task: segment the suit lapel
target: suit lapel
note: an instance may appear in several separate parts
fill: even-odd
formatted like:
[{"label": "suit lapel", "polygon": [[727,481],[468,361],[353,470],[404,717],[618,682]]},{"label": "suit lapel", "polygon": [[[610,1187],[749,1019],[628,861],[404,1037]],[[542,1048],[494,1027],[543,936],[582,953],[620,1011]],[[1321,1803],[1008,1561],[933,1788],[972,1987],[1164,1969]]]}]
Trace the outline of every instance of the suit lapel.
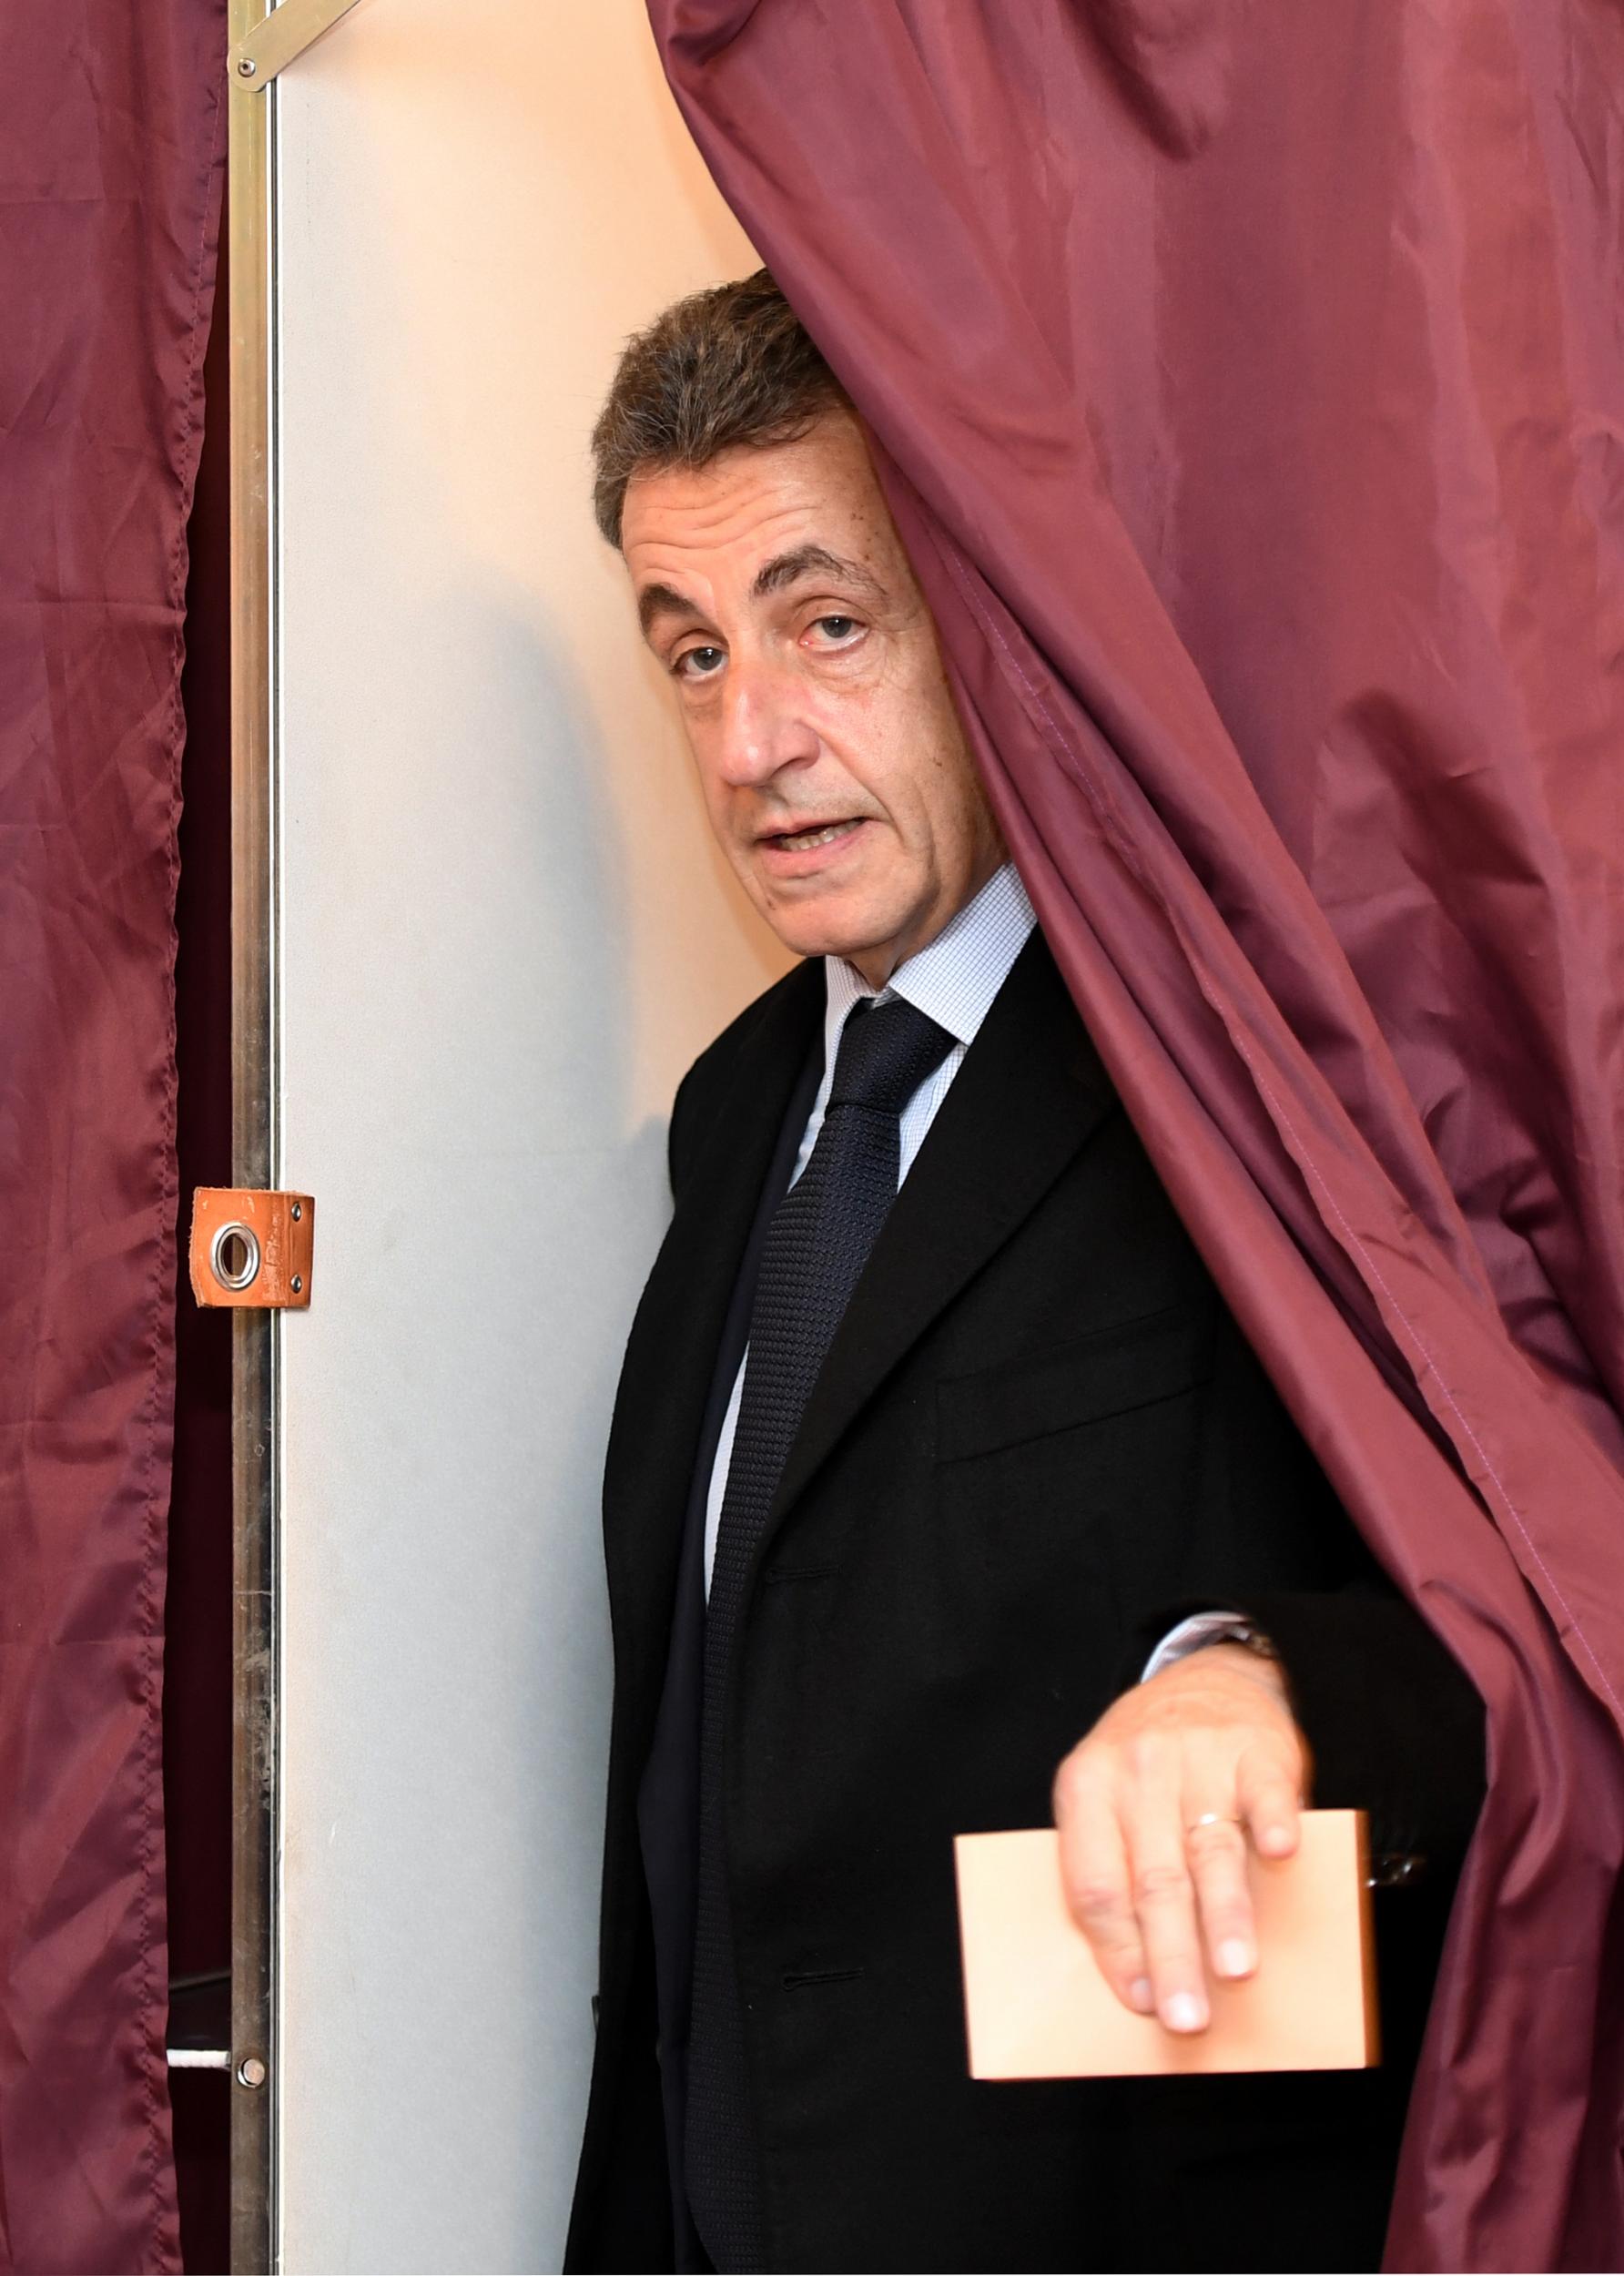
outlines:
[{"label": "suit lapel", "polygon": [[776,1498],[773,1530],[869,1397],[969,1280],[1010,1239],[1117,1100],[1040,934],[1033,932],[987,1015],[898,1195],[814,1387]]},{"label": "suit lapel", "polygon": [[826,997],[822,963],[815,960],[797,968],[759,1001],[697,1151],[635,1316],[617,1395],[604,1476],[605,1552],[613,1614],[625,1676],[651,1715],[660,1682],[684,1519],[703,1417],[735,1281],[785,1116],[822,1018]]}]

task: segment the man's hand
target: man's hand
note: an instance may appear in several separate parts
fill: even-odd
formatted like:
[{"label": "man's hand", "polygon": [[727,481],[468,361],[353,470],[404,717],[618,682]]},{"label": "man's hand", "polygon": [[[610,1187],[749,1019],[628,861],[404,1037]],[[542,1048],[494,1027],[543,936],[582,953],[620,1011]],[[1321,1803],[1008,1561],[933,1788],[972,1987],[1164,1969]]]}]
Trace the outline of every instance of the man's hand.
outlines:
[{"label": "man's hand", "polygon": [[1307,1746],[1292,1716],[1283,1675],[1272,1662],[1237,1644],[1219,1643],[1193,1652],[1120,1697],[1061,1765],[1053,1790],[1067,1902],[1122,2004],[1179,2033],[1200,2031],[1211,2018],[1203,1947],[1214,1977],[1233,1979],[1254,1973],[1259,1957],[1245,1867],[1247,1837],[1264,1858],[1293,1854],[1310,1769]]}]

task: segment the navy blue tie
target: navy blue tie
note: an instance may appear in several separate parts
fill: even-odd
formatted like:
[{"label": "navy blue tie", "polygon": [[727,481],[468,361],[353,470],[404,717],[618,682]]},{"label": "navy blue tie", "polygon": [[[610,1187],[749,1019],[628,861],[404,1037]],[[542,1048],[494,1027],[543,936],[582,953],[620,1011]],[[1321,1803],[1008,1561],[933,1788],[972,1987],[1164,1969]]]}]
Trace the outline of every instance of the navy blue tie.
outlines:
[{"label": "navy blue tie", "polygon": [[743,2011],[734,1958],[724,1834],[724,1736],[736,1628],[749,1571],[811,1389],[896,1194],[899,1176],[899,1115],[910,1098],[955,1046],[952,1036],[900,998],[876,1008],[864,998],[848,1014],[823,1123],[806,1168],[774,1215],[762,1250],[739,1413],[723,1501],[707,1601],[701,1731],[699,1856],[684,2165],[696,2229],[717,2271],[759,2271],[764,2250],[757,2152],[744,2052]]}]

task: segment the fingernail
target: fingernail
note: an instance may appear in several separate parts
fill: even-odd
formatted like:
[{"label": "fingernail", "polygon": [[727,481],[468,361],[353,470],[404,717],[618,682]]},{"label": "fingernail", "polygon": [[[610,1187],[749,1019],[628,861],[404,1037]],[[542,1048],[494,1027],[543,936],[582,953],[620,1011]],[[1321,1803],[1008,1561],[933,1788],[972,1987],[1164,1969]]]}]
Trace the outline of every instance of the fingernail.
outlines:
[{"label": "fingernail", "polygon": [[1154,1998],[1152,1987],[1149,1980],[1142,1977],[1132,1982],[1129,1990],[1129,1998],[1132,2006],[1139,2014],[1149,2015],[1154,2011]]},{"label": "fingernail", "polygon": [[1162,2019],[1169,2029],[1178,2032],[1196,2032],[1205,2025],[1207,2017],[1204,2003],[1192,1994],[1174,1994],[1165,2004],[1162,2012]]},{"label": "fingernail", "polygon": [[1236,1938],[1226,1941],[1219,1946],[1216,1956],[1217,1973],[1225,1976],[1243,1976],[1251,1972],[1254,1965],[1254,1956],[1251,1946],[1243,1940]]}]

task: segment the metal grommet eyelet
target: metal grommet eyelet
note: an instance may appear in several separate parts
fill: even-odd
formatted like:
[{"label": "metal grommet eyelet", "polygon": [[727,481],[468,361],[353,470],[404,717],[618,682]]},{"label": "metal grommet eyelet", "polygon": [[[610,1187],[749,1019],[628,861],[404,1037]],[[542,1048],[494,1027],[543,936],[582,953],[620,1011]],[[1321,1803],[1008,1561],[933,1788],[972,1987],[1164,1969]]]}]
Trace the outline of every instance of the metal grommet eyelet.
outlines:
[{"label": "metal grommet eyelet", "polygon": [[[220,1285],[233,1291],[240,1291],[249,1286],[258,1275],[261,1261],[260,1243],[252,1229],[241,1223],[233,1221],[221,1225],[214,1235],[209,1253],[210,1269]],[[242,1265],[234,1272],[225,1263],[226,1245],[234,1238],[240,1240],[244,1250]]]}]

